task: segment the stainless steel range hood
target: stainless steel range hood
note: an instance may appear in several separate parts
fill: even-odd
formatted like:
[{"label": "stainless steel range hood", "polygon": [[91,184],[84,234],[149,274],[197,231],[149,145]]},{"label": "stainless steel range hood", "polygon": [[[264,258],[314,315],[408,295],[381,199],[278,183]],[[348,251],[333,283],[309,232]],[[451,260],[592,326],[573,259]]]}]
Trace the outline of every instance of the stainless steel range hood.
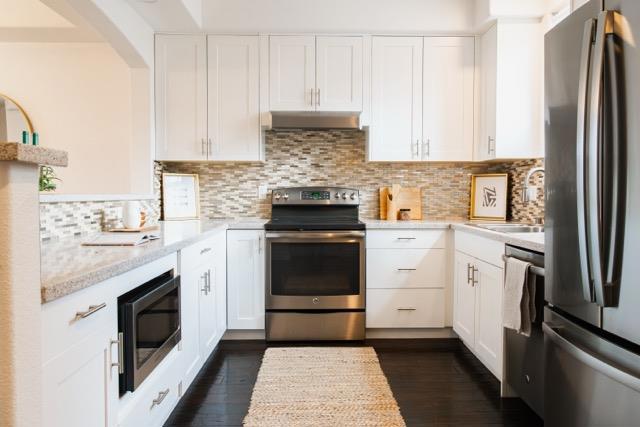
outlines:
[{"label": "stainless steel range hood", "polygon": [[272,129],[360,129],[360,112],[272,112]]}]

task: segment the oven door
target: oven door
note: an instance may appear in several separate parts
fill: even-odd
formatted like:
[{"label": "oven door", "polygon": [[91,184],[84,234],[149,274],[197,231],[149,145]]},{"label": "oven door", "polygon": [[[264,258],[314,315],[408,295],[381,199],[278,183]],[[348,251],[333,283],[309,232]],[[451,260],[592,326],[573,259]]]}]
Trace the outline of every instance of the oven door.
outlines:
[{"label": "oven door", "polygon": [[267,232],[266,237],[266,310],[345,310],[365,308],[365,231],[324,231],[322,232]]}]

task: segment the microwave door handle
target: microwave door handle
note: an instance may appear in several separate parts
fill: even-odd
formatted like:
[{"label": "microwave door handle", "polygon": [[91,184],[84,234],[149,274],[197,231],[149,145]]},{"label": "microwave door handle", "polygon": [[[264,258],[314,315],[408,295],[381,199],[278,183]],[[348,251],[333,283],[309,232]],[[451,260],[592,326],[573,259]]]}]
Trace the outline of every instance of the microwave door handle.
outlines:
[{"label": "microwave door handle", "polygon": [[606,62],[608,69],[608,78],[610,117],[610,129],[605,140],[606,152],[610,157],[610,162],[606,162],[609,170],[603,174],[607,182],[606,192],[610,195],[605,212],[609,214],[606,241],[608,250],[605,260],[605,285],[609,289],[608,296],[610,305],[614,305],[611,294],[614,287],[619,286],[623,243],[626,205],[626,185],[627,167],[626,138],[624,122],[625,115],[624,98],[624,84],[621,78],[619,50],[616,45],[620,39],[617,35],[617,12],[614,12],[614,34],[606,38]]},{"label": "microwave door handle", "polygon": [[605,284],[605,275],[603,265],[603,230],[604,226],[603,209],[603,186],[601,158],[604,154],[602,144],[603,137],[602,114],[603,100],[604,60],[607,34],[613,34],[614,11],[604,11],[599,14],[596,29],[590,85],[587,161],[587,232],[590,270],[593,283],[596,303],[602,307],[611,306],[610,287]]},{"label": "microwave door handle", "polygon": [[587,242],[587,218],[586,202],[587,194],[585,166],[587,125],[588,120],[587,111],[587,99],[589,79],[589,73],[593,34],[595,27],[595,19],[585,21],[580,63],[579,88],[577,110],[576,170],[578,226],[579,260],[583,291],[583,296],[586,301],[593,301],[590,275],[588,262],[589,256]]}]

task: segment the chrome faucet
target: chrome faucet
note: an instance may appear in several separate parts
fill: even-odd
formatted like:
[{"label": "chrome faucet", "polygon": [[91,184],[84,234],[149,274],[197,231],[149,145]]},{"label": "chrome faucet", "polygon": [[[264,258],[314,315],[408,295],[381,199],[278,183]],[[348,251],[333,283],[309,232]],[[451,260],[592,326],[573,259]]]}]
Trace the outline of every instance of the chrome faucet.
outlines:
[{"label": "chrome faucet", "polygon": [[529,185],[532,176],[537,173],[541,173],[544,175],[545,172],[544,167],[535,167],[529,170],[523,183],[522,201],[526,204],[527,203],[531,201],[528,194],[530,188]]}]

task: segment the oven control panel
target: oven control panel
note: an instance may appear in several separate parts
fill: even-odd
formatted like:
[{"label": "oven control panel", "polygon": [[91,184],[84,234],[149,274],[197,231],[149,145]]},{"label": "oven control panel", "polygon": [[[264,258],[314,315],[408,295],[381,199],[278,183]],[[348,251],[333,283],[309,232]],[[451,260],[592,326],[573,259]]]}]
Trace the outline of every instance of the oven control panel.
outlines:
[{"label": "oven control panel", "polygon": [[272,205],[344,205],[359,205],[359,191],[356,189],[337,187],[295,187],[293,188],[277,188],[272,191]]}]

